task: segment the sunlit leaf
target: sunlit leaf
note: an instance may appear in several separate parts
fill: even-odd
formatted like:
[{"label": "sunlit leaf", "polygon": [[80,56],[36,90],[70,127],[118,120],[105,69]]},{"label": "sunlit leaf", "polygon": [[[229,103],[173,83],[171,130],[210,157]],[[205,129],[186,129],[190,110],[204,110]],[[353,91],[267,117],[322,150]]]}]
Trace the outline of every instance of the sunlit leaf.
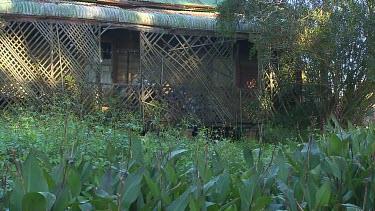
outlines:
[{"label": "sunlit leaf", "polygon": [[169,155],[169,158],[172,159],[176,156],[188,151],[187,149],[178,149],[180,150],[176,150],[172,151]]}]

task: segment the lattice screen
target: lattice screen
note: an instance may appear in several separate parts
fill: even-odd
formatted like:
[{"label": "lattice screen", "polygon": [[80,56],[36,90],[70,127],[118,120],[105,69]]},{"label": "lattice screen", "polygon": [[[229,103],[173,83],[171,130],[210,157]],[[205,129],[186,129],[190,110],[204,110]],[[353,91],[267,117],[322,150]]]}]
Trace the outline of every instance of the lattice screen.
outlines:
[{"label": "lattice screen", "polygon": [[51,102],[53,96],[57,90],[64,88],[64,82],[67,76],[76,82],[81,84],[79,93],[81,103],[85,105],[92,106],[91,102],[97,94],[94,90],[99,86],[88,86],[89,82],[97,82],[99,75],[99,26],[90,24],[78,23],[80,24],[67,23],[29,22],[12,21],[0,29],[0,106],[7,109],[17,106],[27,106],[31,105],[38,106]]},{"label": "lattice screen", "polygon": [[169,102],[169,109],[178,113],[184,114],[189,113],[199,117],[207,124],[213,124],[235,122],[238,116],[238,95],[234,87],[234,67],[232,55],[233,49],[231,40],[226,38],[217,38],[205,36],[186,36],[152,33],[141,33],[141,70],[143,78],[143,83],[154,84],[158,87],[162,87],[159,93],[165,99]]},{"label": "lattice screen", "polygon": [[[175,119],[188,114],[198,117],[206,124],[228,124],[240,121],[240,92],[234,86],[233,44],[231,39],[202,36],[187,36],[140,32],[141,81],[137,84],[100,84],[100,26],[94,24],[76,23],[52,23],[40,21],[32,22],[10,21],[0,29],[0,108],[11,109],[16,106],[41,106],[45,103],[51,103],[54,95],[65,88],[64,81],[69,77],[79,84],[78,100],[85,106],[87,111],[92,111],[96,103],[117,105],[121,108],[135,111],[151,109],[155,102],[168,102],[165,108],[167,114]],[[111,104],[111,100],[118,100]]]}]

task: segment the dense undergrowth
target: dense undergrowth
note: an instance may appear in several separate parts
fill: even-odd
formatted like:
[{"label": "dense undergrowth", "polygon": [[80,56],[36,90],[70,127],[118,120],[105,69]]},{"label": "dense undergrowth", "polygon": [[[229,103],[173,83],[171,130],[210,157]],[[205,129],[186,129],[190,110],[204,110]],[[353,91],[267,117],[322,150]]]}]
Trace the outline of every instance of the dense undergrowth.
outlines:
[{"label": "dense undergrowth", "polygon": [[94,116],[79,117],[65,112],[36,113],[27,111],[21,111],[16,114],[5,114],[0,121],[0,145],[2,185],[0,189],[0,209],[21,210],[221,210],[368,210],[375,207],[374,155],[375,149],[375,128],[371,126],[367,128],[357,128],[350,126],[346,131],[337,124],[328,127],[324,133],[311,136],[306,140],[291,142],[287,145],[277,145],[265,144],[261,150],[255,141],[248,140],[232,143],[226,140],[212,143],[204,130],[197,137],[189,138],[183,135],[184,127],[170,127],[162,126],[144,136],[139,135],[141,131],[140,122],[134,115],[123,114],[115,118],[105,113]]}]

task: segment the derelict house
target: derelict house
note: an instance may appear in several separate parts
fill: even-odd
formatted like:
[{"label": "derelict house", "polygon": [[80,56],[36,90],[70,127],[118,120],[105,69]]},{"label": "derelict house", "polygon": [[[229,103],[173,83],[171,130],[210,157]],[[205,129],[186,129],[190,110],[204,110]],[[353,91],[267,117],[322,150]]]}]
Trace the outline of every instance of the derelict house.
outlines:
[{"label": "derelict house", "polygon": [[[15,106],[38,106],[50,102],[54,94],[66,88],[66,79],[80,85],[77,96],[87,110],[94,111],[105,106],[113,106],[114,99],[118,107],[144,112],[159,106],[169,118],[178,119],[183,115],[190,115],[201,119],[204,124],[214,125],[239,123],[243,121],[241,116],[243,103],[249,86],[253,87],[258,78],[257,62],[249,62],[249,45],[245,35],[243,40],[234,42],[232,38],[225,38],[218,34],[214,10],[218,2],[210,0],[203,1],[195,0],[180,1],[172,0],[129,1],[121,0],[75,1],[53,0],[1,0],[0,5],[0,101],[2,109],[11,109]],[[251,24],[239,25],[239,32],[251,29]]]}]

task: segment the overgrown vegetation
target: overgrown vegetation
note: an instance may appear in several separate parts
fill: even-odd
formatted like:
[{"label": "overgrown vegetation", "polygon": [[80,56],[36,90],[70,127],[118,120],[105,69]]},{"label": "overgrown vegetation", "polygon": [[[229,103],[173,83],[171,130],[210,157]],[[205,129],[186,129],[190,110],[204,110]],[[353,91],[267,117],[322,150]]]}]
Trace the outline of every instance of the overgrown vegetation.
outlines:
[{"label": "overgrown vegetation", "polygon": [[1,169],[2,185],[0,195],[2,209],[19,210],[199,210],[278,210],[282,209],[295,210],[337,210],[342,209],[367,210],[375,206],[375,173],[374,169],[375,151],[375,127],[342,129],[337,122],[320,135],[311,134],[309,139],[303,142],[289,141],[289,145],[267,145],[261,151],[258,144],[250,141],[230,144],[229,141],[210,142],[206,132],[202,131],[197,137],[190,139],[180,133],[185,129],[175,127],[148,133],[145,137],[139,136],[139,122],[133,116],[124,114],[122,119],[111,118],[109,114],[81,117],[71,114],[64,113],[43,114],[26,111],[21,111],[16,114],[5,115],[1,120]]},{"label": "overgrown vegetation", "polygon": [[[165,112],[157,107],[148,111],[152,130],[141,137],[145,122],[136,114],[117,111],[115,100],[109,110],[90,115],[84,112],[84,107],[79,100],[81,95],[78,83],[71,78],[66,79],[61,95],[54,96],[54,105],[48,105],[35,111],[29,108],[3,114],[0,120],[0,173],[1,177],[0,210],[294,210],[367,210],[375,208],[375,126],[371,124],[365,127],[358,126],[363,117],[374,102],[374,28],[370,26],[374,19],[374,4],[370,1],[303,1],[270,3],[263,1],[226,0],[220,8],[221,27],[228,32],[232,32],[233,23],[245,17],[258,25],[259,33],[251,34],[250,40],[255,44],[264,73],[273,85],[263,85],[257,94],[258,100],[248,107],[249,115],[254,115],[259,126],[260,141],[243,139],[237,142],[221,139],[208,129],[202,127],[196,137],[189,137],[192,120],[188,119],[185,124],[171,125],[162,121]],[[358,124],[354,126],[346,120],[352,120]]]},{"label": "overgrown vegetation", "polygon": [[[340,1],[328,0],[323,1],[319,0],[270,1],[260,0],[225,0],[218,9],[219,15],[219,25],[223,32],[233,34],[239,22],[249,21],[254,27],[249,36],[249,40],[254,43],[254,51],[258,53],[258,59],[260,63],[260,70],[263,75],[258,85],[260,90],[258,112],[262,114],[282,114],[283,118],[288,120],[283,122],[291,125],[308,126],[312,118],[316,118],[322,129],[331,116],[335,115],[340,123],[346,125],[348,120],[357,125],[361,124],[365,115],[374,106],[375,98],[375,30],[373,26],[375,14],[375,8],[374,1],[368,0],[359,1],[355,0],[344,0]],[[262,118],[270,119],[269,115]],[[281,119],[277,116],[276,121]]]}]

